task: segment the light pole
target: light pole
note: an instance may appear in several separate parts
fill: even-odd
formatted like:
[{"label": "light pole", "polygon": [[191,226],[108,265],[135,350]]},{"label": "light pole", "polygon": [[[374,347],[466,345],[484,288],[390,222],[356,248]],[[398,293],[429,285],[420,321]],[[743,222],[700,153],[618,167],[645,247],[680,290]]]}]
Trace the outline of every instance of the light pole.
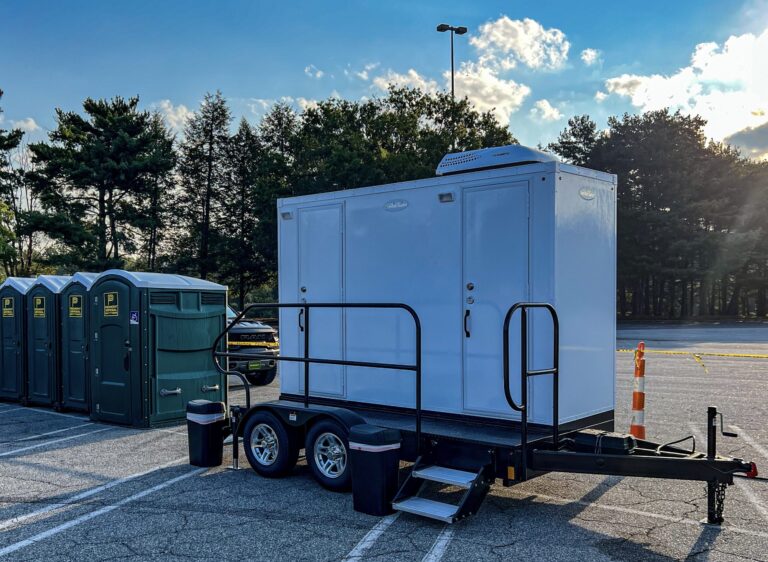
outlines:
[{"label": "light pole", "polygon": [[448,24],[439,24],[436,29],[439,32],[443,32],[450,31],[451,33],[450,37],[451,51],[451,85],[452,99],[455,99],[454,72],[454,33],[460,35],[467,33],[468,29],[462,26],[455,27]]}]

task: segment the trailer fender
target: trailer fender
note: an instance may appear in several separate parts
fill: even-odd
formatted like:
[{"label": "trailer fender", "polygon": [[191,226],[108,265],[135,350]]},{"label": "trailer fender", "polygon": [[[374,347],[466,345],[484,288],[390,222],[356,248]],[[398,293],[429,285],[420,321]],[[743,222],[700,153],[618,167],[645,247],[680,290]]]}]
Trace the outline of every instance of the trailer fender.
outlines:
[{"label": "trailer fender", "polygon": [[284,423],[287,428],[303,433],[312,425],[323,418],[333,419],[348,429],[355,425],[366,423],[364,419],[356,413],[343,408],[321,406],[308,408],[291,406],[280,404],[272,404],[268,403],[254,406],[244,414],[238,425],[238,435],[242,437],[242,432],[249,418],[259,411],[269,411]]}]

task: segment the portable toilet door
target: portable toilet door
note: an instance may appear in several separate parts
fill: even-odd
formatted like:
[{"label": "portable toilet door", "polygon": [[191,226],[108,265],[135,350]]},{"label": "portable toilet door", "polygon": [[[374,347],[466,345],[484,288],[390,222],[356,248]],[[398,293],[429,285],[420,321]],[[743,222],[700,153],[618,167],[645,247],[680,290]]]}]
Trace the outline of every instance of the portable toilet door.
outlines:
[{"label": "portable toilet door", "polygon": [[90,314],[91,398],[91,418],[131,426],[136,418],[141,419],[141,408],[137,403],[141,394],[139,387],[139,364],[140,334],[131,329],[130,316],[132,310],[138,311],[139,301],[138,291],[123,280],[110,276],[105,279],[97,279],[90,291]]},{"label": "portable toilet door", "polygon": [[59,342],[60,338],[59,305],[59,296],[64,285],[70,280],[69,276],[40,275],[31,286],[27,296],[27,401],[31,404],[56,407],[60,406],[60,365]]},{"label": "portable toilet door", "polygon": [[90,378],[88,354],[88,307],[89,303],[88,291],[99,274],[93,273],[76,273],[62,290],[60,298],[61,342],[61,404],[64,409],[89,412],[89,396]]},{"label": "portable toilet door", "polygon": [[91,419],[144,427],[173,423],[185,419],[186,402],[202,398],[222,402],[226,397],[226,384],[213,365],[211,347],[215,339],[226,327],[226,287],[209,282],[177,275],[110,270],[101,274],[91,287],[90,298],[91,415]]},{"label": "portable toilet door", "polygon": [[26,366],[25,307],[26,295],[35,279],[25,278],[9,277],[0,286],[0,300],[2,311],[0,319],[0,399],[18,401],[24,400],[25,394]]}]

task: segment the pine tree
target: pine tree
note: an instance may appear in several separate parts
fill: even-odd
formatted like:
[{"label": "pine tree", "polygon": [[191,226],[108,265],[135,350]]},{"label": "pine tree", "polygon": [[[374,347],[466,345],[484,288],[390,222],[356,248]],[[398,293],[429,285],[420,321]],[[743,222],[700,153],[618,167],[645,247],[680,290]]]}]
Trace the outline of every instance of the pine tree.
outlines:
[{"label": "pine tree", "polygon": [[139,207],[155,178],[169,173],[173,164],[172,156],[154,130],[150,113],[138,110],[139,99],[117,97],[110,100],[86,99],[83,104],[84,116],[57,109],[57,127],[49,135],[50,142],[29,145],[36,169],[28,174],[45,211],[30,214],[30,223],[58,243],[47,259],[70,270],[83,267],[102,269],[123,265],[125,257],[136,251],[136,228],[140,213]]},{"label": "pine tree", "polygon": [[257,191],[259,187],[263,148],[256,133],[246,120],[242,119],[235,135],[231,137],[228,147],[226,159],[226,184],[222,199],[223,220],[219,226],[224,241],[218,252],[221,261],[220,278],[234,289],[240,309],[244,308],[246,297],[250,289],[257,283],[263,282],[266,278],[264,261],[260,253],[257,227],[261,216],[273,210],[261,208]]},{"label": "pine tree", "polygon": [[[20,130],[10,130],[0,129],[0,261],[3,265],[6,276],[17,275],[15,264],[18,254],[15,244],[17,240],[16,229],[17,222],[12,211],[12,202],[16,200],[19,178],[15,170],[11,167],[9,154],[20,145],[24,133]],[[4,91],[0,90],[0,100]]]},{"label": "pine tree", "polygon": [[[138,231],[140,256],[140,261],[148,271],[157,271],[159,267],[159,254],[170,220],[174,182],[168,166],[154,166],[154,172],[147,175],[142,195],[137,202],[136,214],[131,223]],[[175,165],[176,155],[174,149],[172,136],[159,114],[155,113],[150,117],[149,132],[155,141],[149,158],[153,163],[163,162]]]},{"label": "pine tree", "polygon": [[217,234],[214,227],[221,218],[221,197],[226,185],[226,161],[229,139],[230,111],[220,91],[214,94],[206,94],[200,108],[187,123],[180,148],[178,171],[180,187],[177,205],[178,219],[177,224],[179,235],[175,251],[178,268],[189,271],[195,269],[203,280],[216,270],[217,260],[212,251]]}]

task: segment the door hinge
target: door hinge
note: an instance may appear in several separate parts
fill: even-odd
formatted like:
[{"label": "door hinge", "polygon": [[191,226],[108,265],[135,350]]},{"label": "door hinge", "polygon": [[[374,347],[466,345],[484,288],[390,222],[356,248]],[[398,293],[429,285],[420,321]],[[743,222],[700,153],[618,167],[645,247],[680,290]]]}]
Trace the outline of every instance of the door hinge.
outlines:
[{"label": "door hinge", "polygon": [[97,403],[96,406],[96,412],[99,413],[100,413],[100,404]]},{"label": "door hinge", "polygon": [[97,376],[98,378],[99,374],[99,368],[95,368],[95,376]]}]

